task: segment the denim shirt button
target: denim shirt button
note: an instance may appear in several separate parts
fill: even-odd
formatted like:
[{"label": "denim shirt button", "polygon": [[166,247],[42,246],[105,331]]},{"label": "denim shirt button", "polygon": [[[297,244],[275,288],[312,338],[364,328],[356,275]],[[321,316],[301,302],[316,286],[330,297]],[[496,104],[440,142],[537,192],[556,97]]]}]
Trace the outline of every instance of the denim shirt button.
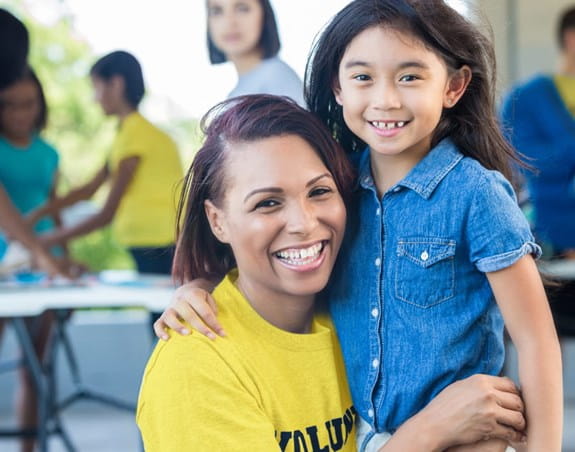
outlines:
[{"label": "denim shirt button", "polygon": [[423,251],[420,256],[421,260],[423,261],[427,261],[429,257],[429,255],[427,251]]},{"label": "denim shirt button", "polygon": [[370,408],[368,411],[368,416],[371,418],[373,418],[374,414],[374,410]]},{"label": "denim shirt button", "polygon": [[396,193],[400,191],[401,189],[401,187],[395,187],[393,190],[394,193]]},{"label": "denim shirt button", "polygon": [[379,257],[375,259],[375,264],[378,268],[381,264],[381,260]]},{"label": "denim shirt button", "polygon": [[376,215],[379,216],[380,215],[380,211],[381,211],[379,207],[378,207],[376,211]]},{"label": "denim shirt button", "polygon": [[372,366],[373,368],[377,368],[379,365],[379,361],[378,359],[374,359],[372,362]]},{"label": "denim shirt button", "polygon": [[371,313],[372,317],[376,318],[378,316],[379,312],[377,308],[373,308],[375,309],[372,309]]}]

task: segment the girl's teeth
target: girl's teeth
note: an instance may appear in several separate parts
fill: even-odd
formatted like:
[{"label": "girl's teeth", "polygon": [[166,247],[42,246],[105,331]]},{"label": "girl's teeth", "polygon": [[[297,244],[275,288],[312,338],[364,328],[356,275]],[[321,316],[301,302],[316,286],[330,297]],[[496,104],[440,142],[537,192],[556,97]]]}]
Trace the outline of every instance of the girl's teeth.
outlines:
[{"label": "girl's teeth", "polygon": [[404,121],[392,122],[385,122],[375,121],[371,123],[376,127],[380,129],[388,129],[399,128],[403,127],[406,123]]}]

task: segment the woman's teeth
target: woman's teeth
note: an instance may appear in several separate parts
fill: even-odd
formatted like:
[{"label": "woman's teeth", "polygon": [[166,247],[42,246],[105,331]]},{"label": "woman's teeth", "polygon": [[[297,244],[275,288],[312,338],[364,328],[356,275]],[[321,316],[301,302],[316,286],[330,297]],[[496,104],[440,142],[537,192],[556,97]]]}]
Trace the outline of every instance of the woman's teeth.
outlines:
[{"label": "woman's teeth", "polygon": [[311,246],[307,248],[301,248],[295,249],[295,248],[283,250],[276,253],[275,254],[278,258],[286,261],[290,264],[295,265],[303,265],[313,261],[318,258],[322,251],[324,247],[323,242]]}]

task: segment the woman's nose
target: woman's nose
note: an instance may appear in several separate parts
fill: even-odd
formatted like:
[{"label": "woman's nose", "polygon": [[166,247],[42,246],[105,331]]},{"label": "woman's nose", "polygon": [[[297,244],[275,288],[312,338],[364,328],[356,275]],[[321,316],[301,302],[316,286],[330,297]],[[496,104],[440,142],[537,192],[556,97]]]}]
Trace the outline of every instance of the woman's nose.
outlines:
[{"label": "woman's nose", "polygon": [[304,235],[308,234],[314,230],[318,223],[317,215],[315,209],[307,202],[303,202],[292,206],[288,211],[286,220],[286,228],[289,233],[294,234],[299,234]]}]

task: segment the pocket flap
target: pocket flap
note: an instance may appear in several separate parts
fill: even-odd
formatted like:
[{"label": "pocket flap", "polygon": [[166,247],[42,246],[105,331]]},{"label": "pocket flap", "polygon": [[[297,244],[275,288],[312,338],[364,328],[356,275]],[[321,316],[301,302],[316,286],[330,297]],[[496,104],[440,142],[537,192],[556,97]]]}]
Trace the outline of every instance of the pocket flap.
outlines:
[{"label": "pocket flap", "polygon": [[429,267],[438,262],[454,256],[456,249],[456,242],[448,239],[430,238],[412,238],[408,239],[400,239],[398,242],[397,255],[405,257],[416,264],[424,268]]}]

